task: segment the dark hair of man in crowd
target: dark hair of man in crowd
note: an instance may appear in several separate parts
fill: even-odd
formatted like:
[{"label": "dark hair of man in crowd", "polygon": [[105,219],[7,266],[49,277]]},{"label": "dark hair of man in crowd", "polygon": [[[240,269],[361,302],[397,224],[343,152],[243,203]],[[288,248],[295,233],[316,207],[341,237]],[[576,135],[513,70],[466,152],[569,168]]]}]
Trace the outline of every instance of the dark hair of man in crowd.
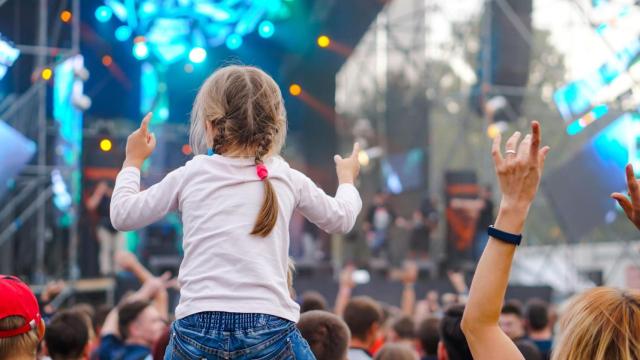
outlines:
[{"label": "dark hair of man in crowd", "polygon": [[348,303],[344,310],[343,317],[351,332],[351,337],[364,341],[372,325],[376,323],[380,324],[382,319],[382,312],[380,307],[376,301],[367,296],[359,296],[351,299]]},{"label": "dark hair of man in crowd", "polygon": [[387,343],[379,350],[375,356],[374,360],[415,360],[417,355],[414,349],[406,344],[398,343]]},{"label": "dark hair of man in crowd", "polygon": [[406,315],[402,315],[392,320],[391,326],[394,332],[395,332],[399,339],[415,339],[416,335],[415,323],[412,317]]},{"label": "dark hair of man in crowd", "polygon": [[121,339],[125,340],[129,337],[128,328],[131,323],[136,320],[139,315],[149,306],[150,306],[150,302],[146,301],[131,301],[133,302],[128,302],[121,305],[118,311],[118,328],[121,338]]},{"label": "dark hair of man in crowd", "polygon": [[515,315],[520,318],[524,317],[523,316],[522,305],[520,301],[514,300],[508,300],[503,306],[501,310],[501,314],[511,314]]},{"label": "dark hair of man in crowd", "polygon": [[339,317],[326,311],[318,310],[312,310],[302,314],[297,325],[303,337],[308,343],[317,360],[346,360],[351,334],[345,322]]},{"label": "dark hair of man in crowd", "polygon": [[51,320],[47,326],[44,338],[49,355],[54,360],[62,359],[60,360],[82,359],[89,340],[89,330],[87,322],[87,315],[77,310],[69,310],[57,313]]},{"label": "dark hair of man in crowd", "polygon": [[103,304],[96,307],[95,315],[92,319],[94,329],[97,335],[98,334],[99,334],[102,327],[108,315],[112,309],[111,307],[105,304]]},{"label": "dark hair of man in crowd", "polygon": [[327,302],[323,295],[316,291],[307,291],[302,294],[300,309],[300,314],[304,313],[308,311],[317,310],[327,310],[328,306],[327,307]]},{"label": "dark hair of man in crowd", "polygon": [[453,305],[447,309],[440,323],[440,336],[448,355],[448,360],[473,360],[467,341],[460,327],[465,308],[464,305]]},{"label": "dark hair of man in crowd", "polygon": [[93,319],[95,316],[95,308],[91,305],[87,303],[78,303],[70,308],[70,311],[71,310],[85,314],[89,319]]},{"label": "dark hair of man in crowd", "polygon": [[439,329],[440,319],[433,317],[429,317],[422,320],[419,324],[417,330],[417,337],[426,356],[433,356],[437,355],[438,344],[440,340]]},{"label": "dark hair of man in crowd", "polygon": [[541,299],[532,299],[526,303],[525,319],[527,320],[527,324],[530,329],[534,331],[539,331],[543,330],[548,326],[549,320],[549,304]]}]

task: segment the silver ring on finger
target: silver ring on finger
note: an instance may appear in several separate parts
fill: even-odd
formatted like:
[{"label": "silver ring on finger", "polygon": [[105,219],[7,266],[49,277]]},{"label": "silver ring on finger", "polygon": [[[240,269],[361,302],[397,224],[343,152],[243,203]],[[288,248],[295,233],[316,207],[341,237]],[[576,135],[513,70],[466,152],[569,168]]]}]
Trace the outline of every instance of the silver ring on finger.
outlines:
[{"label": "silver ring on finger", "polygon": [[515,155],[518,153],[514,150],[506,150],[505,153],[505,155]]}]

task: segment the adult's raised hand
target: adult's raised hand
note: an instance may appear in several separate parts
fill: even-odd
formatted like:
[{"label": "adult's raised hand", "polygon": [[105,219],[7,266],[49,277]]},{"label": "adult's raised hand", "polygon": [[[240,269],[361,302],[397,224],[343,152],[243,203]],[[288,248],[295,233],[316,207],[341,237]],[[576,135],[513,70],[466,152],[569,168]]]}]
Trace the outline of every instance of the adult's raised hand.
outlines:
[{"label": "adult's raised hand", "polygon": [[523,140],[519,142],[521,135],[520,131],[515,133],[506,141],[504,155],[501,150],[501,135],[496,136],[493,144],[492,155],[502,194],[502,206],[520,208],[528,208],[536,195],[542,175],[546,157],[550,149],[548,146],[541,147],[540,123],[533,121],[531,127],[532,133],[525,136]]},{"label": "adult's raised hand", "polygon": [[628,191],[629,196],[617,192],[612,194],[611,197],[615,199],[620,205],[631,222],[640,230],[640,181],[635,178],[634,170],[631,164],[626,165],[626,175]]}]

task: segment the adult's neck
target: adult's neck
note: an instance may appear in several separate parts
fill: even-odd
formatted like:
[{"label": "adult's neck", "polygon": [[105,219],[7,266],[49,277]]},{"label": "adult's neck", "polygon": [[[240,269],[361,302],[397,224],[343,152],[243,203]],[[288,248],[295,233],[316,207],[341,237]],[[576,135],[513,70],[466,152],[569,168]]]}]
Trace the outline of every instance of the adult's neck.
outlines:
[{"label": "adult's neck", "polygon": [[528,336],[530,339],[537,340],[547,340],[552,338],[552,333],[551,329],[543,329],[545,330],[535,331],[530,331]]}]

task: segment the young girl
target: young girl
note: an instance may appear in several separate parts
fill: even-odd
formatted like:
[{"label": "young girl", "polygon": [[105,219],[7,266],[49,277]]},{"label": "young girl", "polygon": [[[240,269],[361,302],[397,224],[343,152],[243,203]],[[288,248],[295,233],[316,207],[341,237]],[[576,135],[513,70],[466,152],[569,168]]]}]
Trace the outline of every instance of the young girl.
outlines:
[{"label": "young girl", "polygon": [[281,93],[276,83],[264,72],[254,67],[228,66],[218,70],[205,81],[196,98],[192,111],[190,141],[195,157],[183,166],[171,172],[160,183],[140,192],[140,167],[156,146],[155,135],[148,132],[149,114],[144,118],[140,128],[128,137],[124,166],[117,178],[111,204],[111,217],[114,227],[123,231],[140,228],[159,220],[169,211],[180,210],[184,226],[184,257],[179,273],[181,296],[165,359],[314,359],[307,343],[295,328],[300,308],[289,296],[287,285],[287,267],[289,240],[288,227],[293,211],[297,209],[307,218],[325,231],[345,233],[351,229],[362,206],[359,194],[353,184],[359,172],[356,143],[349,158],[334,157],[340,185],[335,197],[329,197],[306,176],[292,168],[278,155],[286,138],[286,116]]}]

